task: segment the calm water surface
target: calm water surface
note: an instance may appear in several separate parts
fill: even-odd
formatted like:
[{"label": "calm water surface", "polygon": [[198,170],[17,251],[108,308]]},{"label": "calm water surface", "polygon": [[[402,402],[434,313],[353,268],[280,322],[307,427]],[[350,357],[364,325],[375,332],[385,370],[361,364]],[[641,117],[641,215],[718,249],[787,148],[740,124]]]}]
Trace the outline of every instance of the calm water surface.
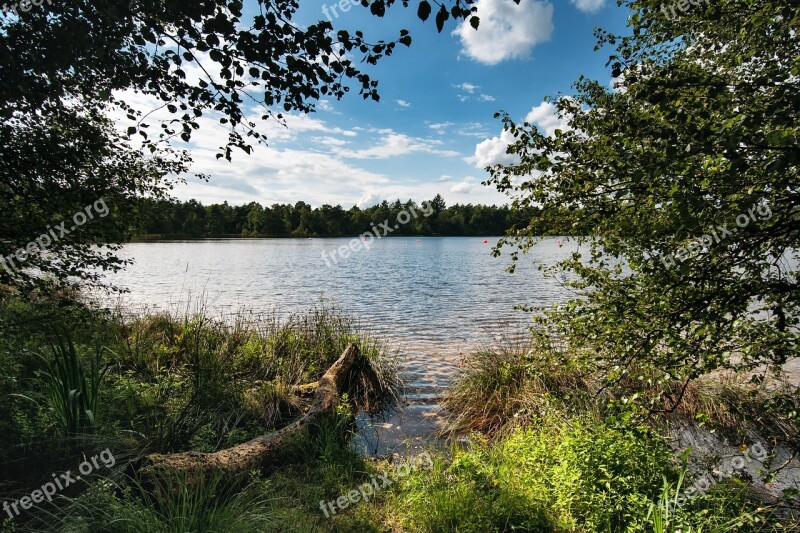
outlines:
[{"label": "calm water surface", "polygon": [[107,277],[113,284],[131,291],[120,299],[128,309],[187,309],[201,300],[212,314],[226,315],[243,308],[258,313],[288,314],[305,311],[323,302],[336,305],[357,319],[361,325],[386,339],[398,355],[411,385],[405,410],[376,425],[368,440],[373,452],[386,452],[407,440],[418,441],[441,423],[438,411],[438,396],[455,373],[461,355],[476,345],[523,332],[530,315],[513,309],[517,305],[549,306],[573,296],[559,280],[536,269],[534,260],[550,266],[575,250],[575,244],[554,238],[541,242],[521,260],[514,275],[504,271],[511,261],[508,255],[492,258],[491,251],[498,238],[459,238],[385,238],[371,242],[371,247],[326,262],[323,252],[329,257],[350,239],[238,239],[127,244],[118,255],[135,261],[124,271]]}]

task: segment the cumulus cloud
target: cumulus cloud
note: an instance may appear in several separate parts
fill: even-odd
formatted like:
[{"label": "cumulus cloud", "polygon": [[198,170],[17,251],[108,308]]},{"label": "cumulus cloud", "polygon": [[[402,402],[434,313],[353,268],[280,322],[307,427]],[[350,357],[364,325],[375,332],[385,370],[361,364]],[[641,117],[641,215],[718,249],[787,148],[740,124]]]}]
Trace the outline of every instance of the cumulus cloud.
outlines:
[{"label": "cumulus cloud", "polygon": [[465,181],[453,185],[450,190],[452,192],[458,194],[467,194],[473,190],[473,184]]},{"label": "cumulus cloud", "polygon": [[526,57],[536,44],[547,41],[553,33],[553,5],[547,2],[536,0],[525,0],[518,4],[511,0],[478,0],[476,5],[480,23],[477,31],[465,20],[453,33],[461,39],[464,53],[469,57],[479,62],[492,65],[513,58]]},{"label": "cumulus cloud", "polygon": [[518,162],[518,156],[515,154],[508,154],[507,151],[509,145],[515,142],[514,136],[508,130],[503,130],[500,136],[485,140],[477,145],[474,156],[467,158],[467,162],[473,163],[477,168],[483,168],[497,164],[510,164]]},{"label": "cumulus cloud", "polygon": [[459,156],[458,152],[447,150],[440,148],[442,141],[411,137],[407,135],[393,132],[389,130],[390,133],[386,133],[379,143],[371,147],[359,150],[343,150],[339,153],[342,157],[354,159],[384,159],[416,153],[426,153],[448,157]]},{"label": "cumulus cloud", "polygon": [[405,100],[401,99],[398,99],[394,101],[401,107],[404,108],[409,108],[411,107],[411,103]]},{"label": "cumulus cloud", "polygon": [[479,99],[481,100],[479,101],[489,102],[493,102],[496,100],[495,97],[492,96],[487,94],[481,94]]},{"label": "cumulus cloud", "polygon": [[447,182],[452,181],[452,177],[448,175],[441,175],[436,181],[441,183],[443,182]]},{"label": "cumulus cloud", "polygon": [[385,199],[378,192],[374,191],[367,191],[362,195],[356,203],[357,206],[362,209],[368,208],[376,205],[382,202]]},{"label": "cumulus cloud", "polygon": [[543,102],[534,108],[525,116],[525,121],[536,125],[543,131],[546,136],[550,136],[554,135],[556,129],[560,129],[564,131],[570,130],[567,118],[562,118],[558,116],[558,111],[557,106],[549,102]]},{"label": "cumulus cloud", "polygon": [[588,13],[593,13],[599,11],[605,4],[605,0],[571,0],[571,3],[575,6],[581,11]]}]

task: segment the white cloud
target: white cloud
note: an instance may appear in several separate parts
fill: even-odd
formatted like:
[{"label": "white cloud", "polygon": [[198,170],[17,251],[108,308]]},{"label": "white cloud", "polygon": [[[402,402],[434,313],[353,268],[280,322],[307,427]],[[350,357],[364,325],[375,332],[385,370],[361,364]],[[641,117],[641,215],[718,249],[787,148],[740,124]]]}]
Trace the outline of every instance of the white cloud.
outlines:
[{"label": "white cloud", "polygon": [[405,100],[401,99],[398,99],[394,101],[403,108],[407,108],[406,109],[411,107],[411,103]]},{"label": "white cloud", "polygon": [[467,136],[481,138],[486,138],[489,134],[489,130],[481,122],[477,122],[463,124],[456,132],[457,134],[463,136]]},{"label": "white cloud", "polygon": [[436,181],[440,183],[453,181],[452,180],[452,177],[448,175],[441,175]]},{"label": "white cloud", "polygon": [[464,21],[453,33],[460,37],[466,55],[479,62],[492,65],[508,59],[527,56],[534,46],[548,40],[553,32],[553,5],[547,2],[536,0],[525,0],[518,4],[511,0],[480,0],[475,4],[480,21],[479,29],[475,30],[468,21]]},{"label": "white cloud", "polygon": [[479,101],[489,102],[493,102],[496,100],[495,97],[492,96],[487,94],[481,94],[479,99],[481,100]]},{"label": "white cloud", "polygon": [[499,137],[495,137],[485,140],[477,145],[474,156],[467,158],[467,162],[472,163],[479,168],[483,168],[497,164],[510,164],[518,162],[518,156],[515,154],[507,154],[507,147],[515,141],[514,137],[508,130],[503,130]]},{"label": "white cloud", "polygon": [[605,4],[605,0],[570,0],[572,4],[576,6],[579,10],[587,13],[591,13],[599,11]]},{"label": "white cloud", "polygon": [[322,137],[315,137],[311,139],[315,143],[320,144],[331,147],[340,147],[348,144],[348,141],[334,137],[328,136]]},{"label": "white cloud", "polygon": [[363,194],[356,203],[357,206],[362,209],[374,206],[382,202],[385,198],[375,191],[368,191]]},{"label": "white cloud", "polygon": [[466,194],[472,192],[474,185],[466,181],[452,185],[450,191],[457,194]]},{"label": "white cloud", "polygon": [[428,124],[428,128],[432,130],[436,133],[441,135],[447,132],[450,127],[456,125],[452,122],[443,122],[441,123],[432,123]]},{"label": "white cloud", "polygon": [[626,73],[622,72],[619,77],[612,77],[610,83],[611,88],[613,92],[623,94],[627,92],[627,89],[625,85],[626,81],[625,78],[625,74]]},{"label": "white cloud", "polygon": [[359,150],[343,150],[339,153],[342,157],[356,159],[384,159],[416,153],[425,153],[449,157],[459,156],[458,152],[436,148],[443,142],[435,140],[411,137],[404,134],[395,133],[388,129],[389,133],[380,140],[380,144],[367,148]]},{"label": "white cloud", "polygon": [[321,110],[330,112],[335,110],[328,100],[322,99],[320,100],[319,100],[317,104],[317,108],[321,109]]},{"label": "white cloud", "polygon": [[[507,130],[503,130],[499,136],[487,139],[476,145],[475,154],[465,160],[479,168],[501,164],[516,164],[520,158],[515,154],[507,154],[508,145],[515,143],[515,137]],[[570,130],[567,118],[559,118],[557,106],[548,102],[543,102],[533,108],[525,117],[525,121],[539,127],[545,135],[550,136],[554,135],[556,128],[565,131]]]},{"label": "white cloud", "polygon": [[559,118],[557,106],[549,102],[543,102],[532,109],[525,117],[525,121],[536,125],[543,130],[546,136],[550,136],[554,135],[556,129],[560,129],[563,131],[569,131],[569,127],[567,118]]},{"label": "white cloud", "polygon": [[465,82],[466,83],[456,84],[458,85],[453,85],[453,87],[460,89],[471,94],[474,93],[475,90],[480,88],[480,86]]}]

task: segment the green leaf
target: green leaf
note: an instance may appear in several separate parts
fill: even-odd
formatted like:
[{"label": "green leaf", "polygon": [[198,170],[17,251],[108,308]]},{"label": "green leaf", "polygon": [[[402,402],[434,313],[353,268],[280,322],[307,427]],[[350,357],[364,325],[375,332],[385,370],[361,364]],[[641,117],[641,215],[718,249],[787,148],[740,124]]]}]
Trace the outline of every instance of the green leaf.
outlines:
[{"label": "green leaf", "polygon": [[426,0],[422,0],[418,7],[417,15],[422,21],[426,21],[429,17],[432,11],[430,3]]},{"label": "green leaf", "polygon": [[437,27],[437,31],[441,33],[443,29],[445,22],[449,19],[450,15],[446,9],[443,4],[441,8],[437,13],[435,21]]}]

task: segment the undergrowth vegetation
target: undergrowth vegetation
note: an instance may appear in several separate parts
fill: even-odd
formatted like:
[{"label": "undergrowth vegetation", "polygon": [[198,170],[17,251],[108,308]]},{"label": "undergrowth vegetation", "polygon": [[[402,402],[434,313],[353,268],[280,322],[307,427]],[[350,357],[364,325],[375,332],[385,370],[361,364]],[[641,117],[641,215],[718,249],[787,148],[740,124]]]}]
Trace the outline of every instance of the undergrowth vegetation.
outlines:
[{"label": "undergrowth vegetation", "polygon": [[[359,332],[352,321],[334,309],[323,307],[282,319],[239,314],[229,320],[214,320],[202,312],[182,315],[160,313],[128,318],[73,303],[70,298],[24,303],[6,295],[0,304],[0,361],[6,371],[0,376],[0,429],[6,437],[0,445],[3,501],[18,501],[56,473],[70,471],[97,450],[112,449],[117,467],[97,471],[19,516],[0,518],[0,531],[199,532],[421,531],[666,532],[792,531],[799,523],[760,500],[744,478],[723,479],[687,502],[683,497],[691,477],[685,458],[675,454],[664,437],[674,424],[690,424],[739,435],[743,419],[772,440],[796,441],[796,426],[769,415],[772,403],[791,401],[791,391],[760,389],[736,380],[699,381],[682,391],[681,407],[670,413],[644,412],[602,388],[602,381],[559,343],[508,343],[476,349],[464,362],[463,371],[442,400],[449,417],[444,433],[451,445],[433,453],[432,470],[414,470],[354,505],[329,515],[324,503],[348,496],[358,487],[393,471],[394,458],[376,459],[360,456],[351,446],[357,410],[377,414],[400,403],[403,384],[396,363],[379,341]],[[216,451],[282,427],[303,414],[310,403],[315,383],[351,342],[362,350],[336,412],[287,448],[282,465],[269,471],[253,471],[245,482],[215,476],[199,484],[182,479],[162,479],[149,486],[138,478],[135,466],[145,454],[184,451]]]},{"label": "undergrowth vegetation", "polygon": [[[359,345],[360,355],[348,377],[345,408],[377,414],[396,405],[403,387],[394,361],[379,341],[359,331],[353,321],[335,309],[324,307],[282,318],[276,316],[254,317],[241,312],[227,320],[212,319],[204,312],[185,314],[156,313],[132,318],[75,303],[73,298],[22,301],[5,293],[0,304],[0,360],[5,369],[0,379],[0,431],[5,437],[0,446],[0,493],[5,501],[15,501],[37,489],[55,473],[72,470],[95,451],[110,448],[121,467],[64,488],[53,501],[36,507],[42,511],[0,516],[5,528],[53,528],[53,516],[77,517],[75,524],[59,521],[59,529],[67,530],[85,522],[84,530],[99,531],[97,524],[106,523],[108,529],[139,531],[215,531],[214,523],[225,524],[229,531],[241,530],[231,518],[252,519],[253,531],[263,530],[265,515],[240,512],[262,496],[251,497],[254,490],[223,490],[222,480],[214,482],[203,490],[150,505],[143,491],[136,489],[124,468],[146,454],[185,451],[213,451],[235,445],[288,424],[310,405],[315,383],[351,342]],[[320,450],[319,456],[331,455],[330,449],[346,448],[351,424],[317,434],[309,450]],[[130,520],[126,525],[106,518],[125,516]],[[325,441],[324,434],[337,436]]]},{"label": "undergrowth vegetation", "polygon": [[[535,337],[528,343],[507,343],[477,349],[465,359],[462,372],[446,393],[443,403],[449,416],[444,435],[470,435],[469,446],[454,451],[452,462],[440,464],[434,475],[413,477],[396,501],[406,522],[415,531],[654,531],[658,532],[745,531],[793,531],[800,526],[791,489],[785,501],[766,503],[745,474],[726,477],[688,501],[683,497],[692,476],[685,455],[678,456],[668,442],[681,428],[692,427],[725,434],[734,442],[744,442],[755,433],[773,445],[797,449],[797,424],[783,415],[797,398],[797,390],[781,382],[768,389],[740,376],[716,375],[692,382],[681,390],[677,408],[644,410],[629,397],[656,386],[632,382],[626,391],[604,389],[601,377],[562,345]],[[666,404],[677,391],[662,391]],[[776,472],[763,472],[769,482]]]}]

